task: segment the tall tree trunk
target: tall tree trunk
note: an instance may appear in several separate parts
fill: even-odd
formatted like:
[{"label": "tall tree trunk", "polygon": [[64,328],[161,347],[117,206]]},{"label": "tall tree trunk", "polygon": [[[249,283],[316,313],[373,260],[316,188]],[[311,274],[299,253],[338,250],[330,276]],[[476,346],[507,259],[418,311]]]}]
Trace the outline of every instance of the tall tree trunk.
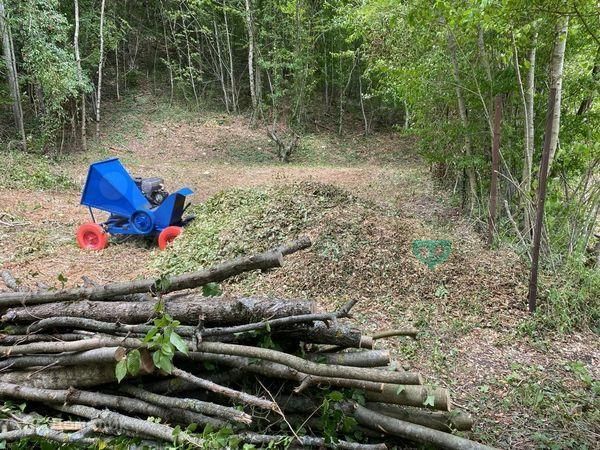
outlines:
[{"label": "tall tree trunk", "polygon": [[525,236],[531,236],[531,222],[529,204],[531,193],[531,183],[532,165],[534,149],[534,124],[533,120],[534,108],[535,68],[535,63],[537,31],[535,31],[532,41],[528,57],[530,66],[527,75],[526,85],[524,85],[521,74],[517,45],[512,35],[514,62],[518,86],[523,105],[524,127],[524,157],[522,174],[521,189],[523,200],[523,227]]},{"label": "tall tree trunk", "polygon": [[99,138],[100,116],[101,96],[102,78],[102,74],[104,55],[104,20],[105,4],[105,0],[102,0],[101,4],[100,21],[100,32],[99,30],[100,38],[100,47],[99,49],[100,53],[99,57],[98,74],[97,96],[96,103],[96,137]]},{"label": "tall tree trunk", "polygon": [[3,1],[0,0],[0,32],[2,39],[3,54],[7,70],[9,88],[13,103],[13,114],[16,127],[20,135],[22,141],[23,151],[27,146],[25,133],[22,107],[20,95],[20,91],[12,38],[9,25],[6,19],[6,15]]},{"label": "tall tree trunk", "polygon": [[230,113],[229,96],[227,90],[225,79],[224,68],[223,70],[224,65],[221,48],[217,25],[214,19],[213,22],[215,37],[217,53],[218,63],[218,72],[220,83],[222,88],[224,101],[227,113]]},{"label": "tall tree trunk", "polygon": [[344,101],[346,93],[351,83],[354,70],[357,64],[358,57],[356,52],[354,56],[352,66],[349,73],[347,81],[343,89],[340,90],[340,106],[339,113],[338,134],[340,135],[342,134],[343,126],[344,104]]},{"label": "tall tree trunk", "polygon": [[231,99],[233,112],[238,112],[238,106],[236,98],[236,93],[235,80],[233,60],[232,49],[230,38],[230,34],[227,15],[226,9],[225,2],[223,2],[223,10],[225,30],[226,39],[229,59],[229,71],[231,94]]},{"label": "tall tree trunk", "polygon": [[116,85],[116,91],[117,101],[121,100],[120,92],[119,79],[120,75],[119,74],[119,60],[118,49],[119,47],[117,42],[117,46],[115,50],[115,55],[116,75],[116,79],[115,77]]},{"label": "tall tree trunk", "polygon": [[[364,126],[364,134],[366,137],[369,133],[369,122],[367,118],[364,101],[363,89],[362,84],[362,73],[359,73],[358,77],[359,91],[360,103]],[[406,118],[406,113],[405,116]]]},{"label": "tall tree trunk", "polygon": [[[162,18],[164,42],[166,55],[169,74],[170,90],[169,105],[171,105],[173,101],[174,91],[174,84],[173,73],[168,43],[165,23],[164,22],[164,12],[161,13]],[[162,2],[161,5],[162,7]]]},{"label": "tall tree trunk", "polygon": [[549,161],[549,168],[551,167],[554,158],[558,143],[558,139],[560,128],[561,109],[562,85],[564,62],[564,58],[566,46],[569,20],[569,16],[559,18],[556,27],[556,36],[552,58],[551,67],[550,88],[556,90],[555,104],[553,110],[553,115],[552,119],[553,123],[551,136],[549,136],[549,146],[550,150]]},{"label": "tall tree trunk", "polygon": [[255,65],[254,71],[255,85],[255,93],[257,101],[257,105],[260,113],[262,115],[261,109],[262,97],[262,73],[259,60],[260,62],[261,55],[259,47],[258,49],[258,44],[254,41],[254,45],[255,59],[254,57]]},{"label": "tall tree trunk", "polygon": [[[462,125],[465,131],[464,153],[469,158],[472,154],[472,148],[471,139],[468,133],[468,122],[466,105],[462,89],[461,80],[456,48],[457,46],[455,38],[451,31],[448,32],[448,46],[453,69],[453,75],[458,104],[459,113]],[[477,185],[475,173],[472,167],[468,166],[466,171],[469,187],[470,198],[469,207],[470,212],[474,211],[476,205],[477,193]]]},{"label": "tall tree trunk", "polygon": [[532,262],[529,285],[528,304],[530,312],[535,312],[537,303],[537,286],[540,250],[542,233],[547,183],[547,178],[557,146],[560,127],[561,94],[563,70],[569,17],[565,16],[558,20],[556,28],[556,38],[551,63],[551,80],[543,150],[539,173],[539,183],[532,251]]},{"label": "tall tree trunk", "polygon": [[[79,44],[79,29],[80,25],[79,16],[79,9],[78,0],[74,0],[75,25],[74,36],[74,49],[77,67],[77,75],[79,84],[81,85],[83,80]],[[85,92],[82,92],[81,97],[81,144],[83,152],[87,150],[86,121],[86,105]]]},{"label": "tall tree trunk", "polygon": [[486,78],[489,85],[488,88],[488,96],[487,101],[483,96],[483,95],[479,89],[478,90],[480,94],[481,100],[485,107],[488,124],[488,126],[490,133],[491,145],[493,146],[494,135],[493,132],[494,126],[492,122],[492,111],[494,99],[493,98],[493,80],[491,67],[485,45],[483,28],[478,25],[478,47],[481,60],[486,74]]},{"label": "tall tree trunk", "polygon": [[529,65],[526,84],[525,95],[525,107],[527,111],[525,118],[526,119],[525,144],[525,163],[523,168],[522,187],[524,198],[523,210],[524,218],[524,231],[530,237],[532,228],[529,205],[529,200],[531,196],[531,182],[533,159],[535,143],[534,140],[534,104],[535,82],[535,75],[537,40],[538,33],[536,29],[533,36],[528,57]]},{"label": "tall tree trunk", "polygon": [[554,119],[556,107],[560,108],[560,102],[557,102],[558,94],[555,87],[551,87],[549,95],[543,150],[539,173],[539,183],[535,223],[532,250],[532,261],[530,274],[528,298],[528,306],[530,313],[534,313],[537,305],[537,287],[541,239],[543,228],[543,222],[547,183],[547,177],[549,170],[552,136],[555,130],[553,128],[556,124]]},{"label": "tall tree trunk", "polygon": [[199,101],[194,77],[193,64],[191,56],[191,51],[190,47],[186,21],[185,22],[185,17],[182,10],[180,10],[182,15],[182,25],[186,42],[188,69],[189,74],[195,101],[197,108],[199,108]]},{"label": "tall tree trunk", "polygon": [[491,87],[492,79],[491,65],[490,65],[486,50],[485,49],[485,45],[483,28],[480,26],[478,26],[478,45],[480,54],[482,61],[486,74],[487,79],[490,84],[490,92],[492,91]]},{"label": "tall tree trunk", "polygon": [[253,111],[256,111],[258,104],[256,93],[255,85],[254,64],[254,34],[252,17],[251,12],[251,0],[245,0],[246,16],[246,22],[248,37],[248,60],[249,82],[250,92]]},{"label": "tall tree trunk", "polygon": [[492,247],[496,226],[498,195],[498,184],[499,158],[499,154],[501,131],[502,109],[502,95],[496,95],[494,103],[493,139],[492,148],[492,167],[490,189],[489,214],[488,221],[488,246]]}]

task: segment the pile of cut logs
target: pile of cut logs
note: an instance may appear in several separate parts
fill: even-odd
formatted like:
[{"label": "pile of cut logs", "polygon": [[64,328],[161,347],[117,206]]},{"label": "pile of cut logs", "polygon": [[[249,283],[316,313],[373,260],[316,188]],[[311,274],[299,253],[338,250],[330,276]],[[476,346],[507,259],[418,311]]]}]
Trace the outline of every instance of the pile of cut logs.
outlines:
[{"label": "pile of cut logs", "polygon": [[[471,430],[472,420],[467,414],[453,410],[446,389],[424,387],[422,375],[406,370],[390,357],[389,351],[373,349],[376,340],[393,335],[415,336],[416,330],[395,330],[368,337],[347,323],[355,301],[350,301],[335,312],[317,313],[312,301],[265,298],[204,297],[195,289],[254,270],[268,271],[282,265],[284,256],[310,247],[310,240],[304,238],[255,256],[235,258],[206,270],[175,276],[98,286],[88,279],[81,288],[56,290],[23,288],[8,271],[0,273],[8,289],[0,294],[0,398],[6,402],[0,417],[0,441],[12,442],[33,437],[88,446],[116,439],[132,439],[150,446],[175,445],[187,448],[320,447],[358,449],[410,448],[415,441],[453,449],[477,449],[488,448],[451,432]],[[20,410],[9,405],[26,404]]]}]

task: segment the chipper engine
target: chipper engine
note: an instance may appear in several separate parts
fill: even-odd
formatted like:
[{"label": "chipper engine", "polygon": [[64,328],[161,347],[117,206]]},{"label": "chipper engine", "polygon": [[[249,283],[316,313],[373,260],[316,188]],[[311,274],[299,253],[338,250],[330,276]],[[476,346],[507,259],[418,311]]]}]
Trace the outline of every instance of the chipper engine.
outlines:
[{"label": "chipper engine", "polygon": [[[163,180],[157,177],[147,178],[132,178],[117,157],[91,164],[83,191],[80,203],[89,208],[92,221],[79,226],[76,233],[76,239],[79,246],[84,249],[100,250],[108,246],[108,235],[138,235],[157,238],[159,248],[163,249],[182,232],[182,227],[194,217],[182,218],[187,207],[185,198],[194,192],[187,187],[170,194],[164,189]],[[108,220],[100,223],[96,222],[93,209],[109,212]]]}]

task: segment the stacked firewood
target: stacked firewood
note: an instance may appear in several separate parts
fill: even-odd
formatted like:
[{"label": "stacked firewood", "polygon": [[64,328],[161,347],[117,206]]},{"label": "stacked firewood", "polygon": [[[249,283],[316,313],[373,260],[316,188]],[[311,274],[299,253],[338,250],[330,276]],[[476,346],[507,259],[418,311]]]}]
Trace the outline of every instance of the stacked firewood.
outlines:
[{"label": "stacked firewood", "polygon": [[8,271],[0,273],[10,291],[0,294],[1,329],[0,340],[0,398],[13,404],[26,402],[25,409],[2,408],[0,442],[33,437],[88,446],[113,439],[134,438],[153,447],[176,444],[184,448],[240,447],[246,443],[258,447],[322,447],[360,449],[383,449],[395,446],[411,446],[410,442],[424,442],[446,448],[485,448],[451,432],[471,430],[472,419],[464,413],[453,411],[447,390],[424,386],[421,374],[405,370],[386,350],[374,350],[376,340],[393,335],[415,336],[416,330],[396,330],[369,337],[347,323],[355,300],[330,313],[316,313],[313,301],[258,298],[205,297],[195,289],[254,270],[268,271],[282,265],[284,256],[309,247],[311,242],[305,238],[257,255],[231,260],[206,270],[170,277],[99,286],[88,280],[81,288],[31,291],[18,285]]}]

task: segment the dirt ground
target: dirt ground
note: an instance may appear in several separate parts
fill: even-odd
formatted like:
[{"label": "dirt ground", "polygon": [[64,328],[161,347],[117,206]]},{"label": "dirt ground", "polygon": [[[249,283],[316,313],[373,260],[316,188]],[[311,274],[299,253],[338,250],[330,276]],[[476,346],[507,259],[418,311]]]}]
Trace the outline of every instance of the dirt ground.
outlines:
[{"label": "dirt ground", "polygon": [[[280,165],[269,155],[270,144],[261,130],[252,128],[245,119],[214,116],[198,121],[140,121],[136,129],[123,131],[118,139],[107,133],[97,149],[62,165],[62,170],[79,185],[83,183],[89,161],[118,155],[133,174],[163,177],[171,190],[187,185],[195,191],[194,202],[200,202],[217,192],[232,187],[263,186],[303,180],[332,184],[401,212],[403,216],[431,230],[439,230],[466,248],[455,268],[462,283],[477,284],[479,275],[487,277],[483,304],[475,296],[463,304],[451,305],[447,293],[433,296],[421,308],[428,311],[426,331],[418,342],[396,341],[387,343],[399,359],[422,371],[431,383],[450,387],[457,405],[472,413],[478,422],[472,437],[503,448],[550,448],[552,441],[560,443],[557,448],[594,448],[600,437],[599,424],[590,424],[588,410],[597,408],[597,395],[579,375],[583,369],[596,381],[600,378],[600,338],[589,331],[563,336],[545,336],[541,341],[515,336],[515,330],[528,319],[525,312],[526,274],[510,250],[486,251],[480,237],[431,181],[428,167],[415,156],[411,140],[391,134],[364,138],[357,136],[338,141],[334,136],[311,136],[309,148],[290,165]],[[79,205],[79,190],[41,191],[21,189],[0,191],[0,214],[10,214],[10,225],[0,224],[0,263],[25,285],[73,286],[80,284],[83,274],[101,283],[154,274],[149,263],[156,249],[154,244],[134,239],[112,244],[102,253],[83,252],[74,245],[75,227],[90,219],[87,210]],[[369,327],[420,324],[417,315],[402,315],[403,303],[393,304],[394,313],[367,298],[359,310],[361,320]],[[558,395],[544,387],[557,384],[578,393],[576,397]],[[347,297],[353,296],[352,286],[347,286]],[[253,160],[252,149],[263,159]],[[403,292],[389,293],[402,299]]]}]

